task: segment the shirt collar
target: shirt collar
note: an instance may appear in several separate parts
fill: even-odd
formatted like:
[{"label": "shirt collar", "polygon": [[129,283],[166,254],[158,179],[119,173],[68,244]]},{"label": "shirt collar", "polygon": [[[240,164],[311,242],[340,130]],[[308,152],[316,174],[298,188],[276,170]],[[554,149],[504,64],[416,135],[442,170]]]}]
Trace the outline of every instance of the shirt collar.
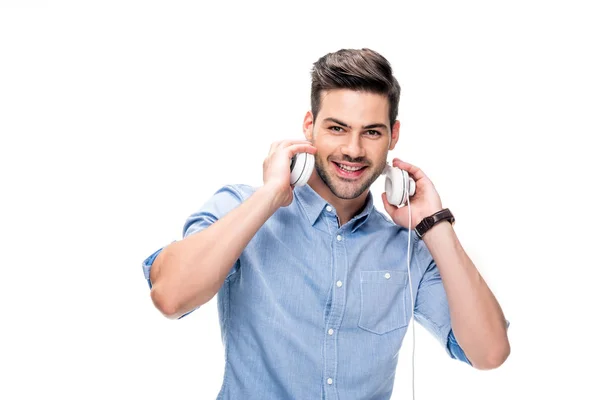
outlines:
[{"label": "shirt collar", "polygon": [[[315,223],[321,215],[326,207],[330,206],[310,185],[306,184],[306,185],[295,187],[294,190],[296,197],[301,205],[310,224],[314,226]],[[369,190],[364,207],[361,212],[349,221],[352,231],[353,232],[361,226],[366,221],[373,210],[374,206],[372,193]]]}]

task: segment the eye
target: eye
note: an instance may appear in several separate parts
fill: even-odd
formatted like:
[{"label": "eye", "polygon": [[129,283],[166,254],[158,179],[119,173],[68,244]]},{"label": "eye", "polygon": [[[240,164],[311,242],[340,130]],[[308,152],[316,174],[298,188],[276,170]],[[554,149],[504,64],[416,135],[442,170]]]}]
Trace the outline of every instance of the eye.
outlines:
[{"label": "eye", "polygon": [[343,132],[343,128],[339,126],[331,126],[329,129],[335,132]]},{"label": "eye", "polygon": [[381,136],[381,133],[379,131],[375,130],[369,130],[366,132],[368,136]]}]

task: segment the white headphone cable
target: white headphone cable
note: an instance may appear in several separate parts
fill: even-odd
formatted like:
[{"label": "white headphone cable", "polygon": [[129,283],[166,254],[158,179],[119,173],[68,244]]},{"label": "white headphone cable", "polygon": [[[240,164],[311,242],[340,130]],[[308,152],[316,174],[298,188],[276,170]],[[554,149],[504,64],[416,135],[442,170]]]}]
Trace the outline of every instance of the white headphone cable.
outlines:
[{"label": "white headphone cable", "polygon": [[[405,181],[405,197],[407,201],[408,213],[408,235],[407,258],[407,269],[409,281],[409,286],[411,302],[411,320],[408,320],[410,324],[412,321],[412,339],[413,343],[412,354],[412,396],[413,400],[415,399],[415,376],[414,372],[415,368],[415,334],[414,309],[414,302],[412,284],[411,276],[410,271],[410,241],[412,233],[411,230],[411,209],[409,195],[409,183],[407,178]],[[408,176],[408,173],[405,174]]]}]

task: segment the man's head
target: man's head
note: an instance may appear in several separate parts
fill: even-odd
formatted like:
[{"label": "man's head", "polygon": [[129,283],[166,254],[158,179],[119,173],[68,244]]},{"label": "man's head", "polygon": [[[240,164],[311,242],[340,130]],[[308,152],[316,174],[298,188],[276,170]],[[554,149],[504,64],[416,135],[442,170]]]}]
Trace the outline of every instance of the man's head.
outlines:
[{"label": "man's head", "polygon": [[[304,122],[305,135],[317,148],[315,163],[315,169],[320,177],[335,196],[344,199],[354,199],[364,193],[383,171],[389,150],[393,149],[398,139],[399,125],[397,118],[400,88],[389,63],[383,56],[369,49],[353,50],[344,49],[323,56],[315,63],[312,71],[311,110],[306,115]],[[346,171],[356,169],[361,168],[354,172]]]}]

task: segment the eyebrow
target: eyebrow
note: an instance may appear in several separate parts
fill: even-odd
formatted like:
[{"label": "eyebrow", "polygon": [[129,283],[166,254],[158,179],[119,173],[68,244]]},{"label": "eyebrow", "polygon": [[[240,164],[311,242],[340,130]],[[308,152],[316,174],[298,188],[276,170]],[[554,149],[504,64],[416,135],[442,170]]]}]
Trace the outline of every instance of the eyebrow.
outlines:
[{"label": "eyebrow", "polygon": [[[334,118],[329,117],[322,120],[325,122],[333,122],[344,127],[351,129],[351,126],[341,121]],[[386,130],[387,130],[387,126],[385,124],[379,123],[374,123],[376,124],[372,124],[364,126],[361,128],[364,129],[382,128]]]}]

